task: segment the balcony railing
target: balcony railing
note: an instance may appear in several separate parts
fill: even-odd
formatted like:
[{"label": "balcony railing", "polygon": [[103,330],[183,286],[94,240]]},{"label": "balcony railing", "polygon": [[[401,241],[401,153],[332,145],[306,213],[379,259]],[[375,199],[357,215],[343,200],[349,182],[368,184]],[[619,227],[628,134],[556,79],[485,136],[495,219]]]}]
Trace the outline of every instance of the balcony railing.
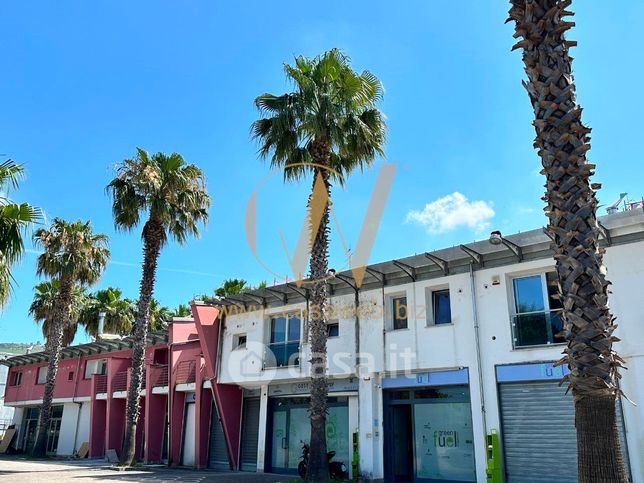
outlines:
[{"label": "balcony railing", "polygon": [[560,334],[563,329],[563,321],[561,317],[561,310],[553,310],[551,311],[531,312],[514,315],[512,318],[512,326],[514,342],[514,347],[522,347],[537,346],[553,344],[565,343],[565,338]]},{"label": "balcony railing", "polygon": [[150,381],[152,387],[163,387],[168,386],[168,365],[152,365],[150,368],[151,374]]},{"label": "balcony railing", "polygon": [[178,363],[175,372],[175,380],[177,384],[183,384],[194,383],[196,374],[195,371],[195,361],[183,361]]},{"label": "balcony railing", "polygon": [[123,371],[115,374],[112,380],[112,386],[111,391],[114,392],[125,391],[127,388],[127,371]]},{"label": "balcony railing", "polygon": [[299,353],[300,347],[299,342],[291,342],[289,343],[275,343],[269,344],[267,353],[265,359],[265,367],[269,368],[278,367],[295,366],[299,365]]},{"label": "balcony railing", "polygon": [[107,391],[107,376],[105,375],[95,375],[95,393],[97,394],[102,393],[106,393]]}]

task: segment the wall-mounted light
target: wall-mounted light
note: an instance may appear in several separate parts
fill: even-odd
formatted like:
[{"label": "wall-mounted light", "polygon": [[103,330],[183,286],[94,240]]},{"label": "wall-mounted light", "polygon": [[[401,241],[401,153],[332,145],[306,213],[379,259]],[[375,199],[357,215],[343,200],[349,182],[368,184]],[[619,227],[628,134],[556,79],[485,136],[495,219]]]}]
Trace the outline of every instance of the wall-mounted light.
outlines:
[{"label": "wall-mounted light", "polygon": [[496,246],[503,245],[507,247],[511,251],[515,254],[520,262],[523,260],[522,248],[516,244],[504,238],[499,230],[495,230],[490,233],[489,241],[492,245]]}]

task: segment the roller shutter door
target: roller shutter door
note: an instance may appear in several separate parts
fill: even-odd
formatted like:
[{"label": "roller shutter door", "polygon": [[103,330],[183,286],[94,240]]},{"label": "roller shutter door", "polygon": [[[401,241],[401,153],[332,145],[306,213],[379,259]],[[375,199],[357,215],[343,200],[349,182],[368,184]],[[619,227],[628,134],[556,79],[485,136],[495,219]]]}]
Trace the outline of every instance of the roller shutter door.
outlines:
[{"label": "roller shutter door", "polygon": [[245,398],[244,403],[242,422],[241,457],[241,471],[257,471],[257,455],[258,443],[259,423],[260,399],[256,398]]},{"label": "roller shutter door", "polygon": [[[565,395],[566,388],[553,381],[538,382],[504,383],[499,385],[506,478],[506,483],[577,483],[577,476],[576,432],[574,422],[574,406],[571,394]],[[622,448],[625,449],[621,408],[618,404],[617,420],[622,442]]]},{"label": "roller shutter door", "polygon": [[221,423],[219,419],[215,404],[213,402],[212,409],[212,418],[210,428],[209,462],[209,468],[219,471],[230,471],[230,466],[227,452],[225,439]]}]

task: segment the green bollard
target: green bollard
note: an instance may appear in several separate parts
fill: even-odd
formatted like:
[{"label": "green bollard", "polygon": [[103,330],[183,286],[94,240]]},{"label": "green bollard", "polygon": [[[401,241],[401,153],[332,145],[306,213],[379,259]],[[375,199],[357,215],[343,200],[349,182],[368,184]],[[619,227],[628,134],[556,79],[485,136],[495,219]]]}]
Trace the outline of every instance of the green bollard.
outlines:
[{"label": "green bollard", "polygon": [[486,437],[487,459],[487,466],[486,470],[488,483],[503,483],[503,477],[501,460],[500,441],[499,435],[495,429],[492,429]]}]

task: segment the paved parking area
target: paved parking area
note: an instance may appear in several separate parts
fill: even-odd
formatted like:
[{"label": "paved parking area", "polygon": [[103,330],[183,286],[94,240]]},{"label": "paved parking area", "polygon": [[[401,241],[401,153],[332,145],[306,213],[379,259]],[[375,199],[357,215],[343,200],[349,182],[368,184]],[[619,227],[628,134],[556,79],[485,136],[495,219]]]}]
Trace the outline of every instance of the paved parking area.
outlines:
[{"label": "paved parking area", "polygon": [[15,482],[67,482],[74,481],[80,483],[87,481],[116,482],[146,482],[144,481],[205,483],[214,482],[234,482],[243,483],[248,482],[287,483],[297,480],[297,477],[251,473],[219,473],[205,470],[173,469],[165,467],[145,467],[124,471],[118,471],[111,469],[109,464],[102,460],[86,460],[80,461],[68,460],[30,460],[25,458],[2,456],[0,460],[0,481]]}]

